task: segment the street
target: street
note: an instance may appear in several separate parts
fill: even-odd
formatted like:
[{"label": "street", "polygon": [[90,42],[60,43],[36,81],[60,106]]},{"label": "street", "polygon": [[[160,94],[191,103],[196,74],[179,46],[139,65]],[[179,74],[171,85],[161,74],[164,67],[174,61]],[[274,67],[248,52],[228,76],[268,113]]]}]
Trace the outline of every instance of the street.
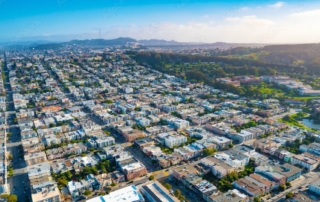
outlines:
[{"label": "street", "polygon": [[297,192],[299,188],[299,187],[303,187],[307,186],[311,183],[319,179],[319,174],[314,172],[310,172],[310,173],[305,174],[299,178],[291,182],[292,186],[284,191],[269,199],[265,200],[267,202],[272,202],[277,201],[285,197],[287,193],[292,192]]},{"label": "street", "polygon": [[13,167],[13,171],[14,175],[12,177],[8,177],[8,187],[11,193],[17,195],[19,202],[31,201],[31,193],[30,189],[28,176],[24,169],[21,169],[21,167],[25,167],[25,163],[23,157],[23,150],[21,144],[21,140],[20,131],[18,126],[14,124],[15,114],[15,110],[13,101],[12,92],[9,80],[9,74],[6,63],[4,67],[5,77],[4,83],[5,81],[5,87],[7,94],[6,93],[7,110],[6,115],[7,113],[7,122],[9,130],[12,133],[10,139],[7,143],[7,148],[8,152],[12,155],[12,159],[9,164]]}]

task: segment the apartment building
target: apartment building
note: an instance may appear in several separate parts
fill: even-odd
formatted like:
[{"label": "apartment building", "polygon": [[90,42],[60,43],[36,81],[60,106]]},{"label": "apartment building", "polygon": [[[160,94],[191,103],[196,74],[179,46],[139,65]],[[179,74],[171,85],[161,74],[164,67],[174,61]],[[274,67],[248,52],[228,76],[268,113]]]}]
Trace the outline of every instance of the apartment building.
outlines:
[{"label": "apartment building", "polygon": [[50,184],[44,187],[38,188],[33,189],[31,194],[32,200],[34,202],[61,202],[62,200],[60,194],[60,192],[56,184]]},{"label": "apartment building", "polygon": [[28,176],[30,181],[30,184],[31,186],[43,184],[51,181],[52,180],[51,173],[51,168],[49,163],[47,162],[42,162],[44,163],[35,164],[27,167]]},{"label": "apartment building", "polygon": [[45,152],[41,152],[37,153],[32,153],[24,155],[24,159],[28,167],[29,166],[36,164],[42,163],[47,161],[46,154]]}]

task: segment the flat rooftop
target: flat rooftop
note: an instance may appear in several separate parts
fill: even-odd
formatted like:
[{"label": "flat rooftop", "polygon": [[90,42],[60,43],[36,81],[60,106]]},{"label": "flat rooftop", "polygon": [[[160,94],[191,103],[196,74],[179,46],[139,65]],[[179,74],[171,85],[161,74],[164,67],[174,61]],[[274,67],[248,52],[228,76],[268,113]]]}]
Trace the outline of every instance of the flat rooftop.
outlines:
[{"label": "flat rooftop", "polygon": [[156,202],[177,202],[180,201],[173,196],[169,195],[171,194],[166,190],[166,188],[162,186],[159,182],[155,181],[150,181],[152,182],[146,182],[146,183],[139,186],[139,190],[141,189],[151,197]]},{"label": "flat rooftop", "polygon": [[110,193],[110,194],[103,196],[99,196],[92,199],[87,200],[87,202],[140,202],[144,201],[144,200],[142,196],[134,185],[128,187],[126,187]]}]

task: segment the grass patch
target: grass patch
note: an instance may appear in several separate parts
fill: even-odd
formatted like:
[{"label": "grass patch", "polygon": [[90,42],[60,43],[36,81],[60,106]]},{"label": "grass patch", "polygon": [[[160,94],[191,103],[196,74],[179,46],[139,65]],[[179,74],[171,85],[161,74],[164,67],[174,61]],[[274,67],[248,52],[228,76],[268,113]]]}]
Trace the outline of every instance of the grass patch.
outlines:
[{"label": "grass patch", "polygon": [[278,119],[279,122],[286,123],[287,125],[294,126],[310,131],[316,131],[316,130],[306,127],[305,125],[299,122],[299,120],[303,119],[303,118],[307,117],[307,114],[303,113],[304,112],[300,112],[296,114],[288,115],[286,116],[281,119]]},{"label": "grass patch", "polygon": [[310,99],[319,99],[320,97],[320,96],[310,96],[308,97],[293,97],[294,100],[305,101],[309,100]]}]

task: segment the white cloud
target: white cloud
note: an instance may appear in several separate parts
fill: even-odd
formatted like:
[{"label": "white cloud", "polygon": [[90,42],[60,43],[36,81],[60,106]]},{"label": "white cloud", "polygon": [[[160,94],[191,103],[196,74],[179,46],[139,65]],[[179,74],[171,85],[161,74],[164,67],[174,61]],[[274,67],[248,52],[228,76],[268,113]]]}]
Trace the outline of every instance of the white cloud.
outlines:
[{"label": "white cloud", "polygon": [[206,19],[210,17],[209,15],[203,15],[202,17]]},{"label": "white cloud", "polygon": [[259,25],[263,26],[266,25],[270,25],[274,24],[274,22],[270,20],[257,18],[257,16],[253,15],[249,15],[251,16],[238,17],[226,18],[225,21],[228,22],[236,22],[245,24],[250,25]]},{"label": "white cloud", "polygon": [[111,27],[103,38],[115,38],[120,36],[127,37],[132,37],[138,39],[156,39],[175,40],[183,42],[214,42],[218,41],[233,42],[241,42],[245,43],[256,42],[260,42],[259,37],[265,33],[275,23],[269,20],[257,18],[256,16],[246,16],[242,17],[227,18],[221,23],[209,21],[205,22],[197,22],[179,23],[166,22],[150,25],[146,25],[133,27],[129,26],[125,27]]},{"label": "white cloud", "polygon": [[320,9],[316,9],[318,10],[313,10],[301,12],[291,14],[290,16],[293,17],[305,18],[312,17],[312,18],[315,17],[320,17]]},{"label": "white cloud", "polygon": [[269,7],[274,8],[281,8],[284,4],[284,2],[277,2],[277,3],[270,5],[269,6]]},{"label": "white cloud", "polygon": [[238,10],[241,11],[246,11],[250,9],[249,7],[242,7]]}]

